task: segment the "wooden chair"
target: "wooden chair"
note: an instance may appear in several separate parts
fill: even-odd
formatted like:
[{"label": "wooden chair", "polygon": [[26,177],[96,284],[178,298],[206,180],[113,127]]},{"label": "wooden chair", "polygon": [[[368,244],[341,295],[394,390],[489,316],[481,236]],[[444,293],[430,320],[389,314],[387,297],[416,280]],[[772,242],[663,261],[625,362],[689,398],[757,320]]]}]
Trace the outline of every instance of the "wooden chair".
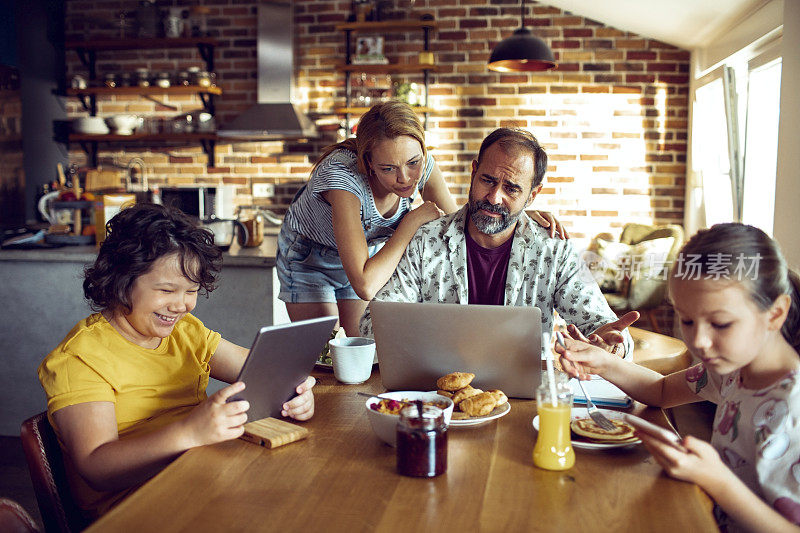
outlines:
[{"label": "wooden chair", "polygon": [[23,507],[14,501],[6,498],[0,498],[0,531],[7,533],[39,533],[40,531],[38,527],[32,518]]},{"label": "wooden chair", "polygon": [[24,421],[21,428],[21,439],[43,522],[46,531],[66,533],[81,531],[89,524],[74,499],[67,480],[62,452],[55,433],[47,418],[47,412],[42,412]]}]

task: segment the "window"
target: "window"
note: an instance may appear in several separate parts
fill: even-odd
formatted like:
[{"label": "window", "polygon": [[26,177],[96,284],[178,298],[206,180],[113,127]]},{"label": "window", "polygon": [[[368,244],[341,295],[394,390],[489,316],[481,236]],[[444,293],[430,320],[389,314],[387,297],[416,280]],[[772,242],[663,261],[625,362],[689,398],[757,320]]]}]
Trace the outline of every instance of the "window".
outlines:
[{"label": "window", "polygon": [[781,59],[777,58],[762,65],[750,65],[748,83],[744,169],[743,222],[756,226],[771,235],[774,221],[774,200],[776,181],[778,132],[781,70]]},{"label": "window", "polygon": [[770,235],[773,229],[780,95],[781,61],[778,41],[771,44],[756,55],[746,50],[731,56],[720,66],[699,79],[694,94],[692,114],[692,161],[691,176],[693,191],[689,199],[689,209],[699,209],[697,223],[704,228],[720,222],[739,221],[759,227]]}]

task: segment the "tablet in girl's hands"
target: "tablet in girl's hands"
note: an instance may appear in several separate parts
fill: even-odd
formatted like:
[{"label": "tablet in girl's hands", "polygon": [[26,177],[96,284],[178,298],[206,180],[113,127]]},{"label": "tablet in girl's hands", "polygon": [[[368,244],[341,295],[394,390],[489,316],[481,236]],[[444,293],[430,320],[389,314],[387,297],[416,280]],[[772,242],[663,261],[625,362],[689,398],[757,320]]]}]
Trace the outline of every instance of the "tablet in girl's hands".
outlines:
[{"label": "tablet in girl's hands", "polygon": [[674,432],[656,425],[639,417],[626,413],[622,413],[622,419],[631,425],[637,430],[659,439],[679,449],[684,450],[681,444],[681,437]]}]

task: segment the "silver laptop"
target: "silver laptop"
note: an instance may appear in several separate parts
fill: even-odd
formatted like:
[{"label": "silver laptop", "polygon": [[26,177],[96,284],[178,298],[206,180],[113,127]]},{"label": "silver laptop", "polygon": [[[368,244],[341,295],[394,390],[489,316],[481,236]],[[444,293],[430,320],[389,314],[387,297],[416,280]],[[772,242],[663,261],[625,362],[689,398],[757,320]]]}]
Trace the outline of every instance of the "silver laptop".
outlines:
[{"label": "silver laptop", "polygon": [[296,396],[295,388],[310,374],[338,319],[335,315],[284,324],[262,327],[256,336],[247,358],[236,381],[243,381],[246,386],[245,390],[229,398],[228,402],[236,400],[247,400],[251,403],[247,415],[250,422],[268,417],[279,417],[283,403]]},{"label": "silver laptop", "polygon": [[533,398],[540,382],[542,330],[541,311],[534,307],[444,304],[436,303],[407,303],[372,301],[370,307],[381,378],[385,387],[390,390],[435,390],[437,378],[453,371],[471,372],[476,375],[472,385],[477,388],[503,390],[508,397]]}]

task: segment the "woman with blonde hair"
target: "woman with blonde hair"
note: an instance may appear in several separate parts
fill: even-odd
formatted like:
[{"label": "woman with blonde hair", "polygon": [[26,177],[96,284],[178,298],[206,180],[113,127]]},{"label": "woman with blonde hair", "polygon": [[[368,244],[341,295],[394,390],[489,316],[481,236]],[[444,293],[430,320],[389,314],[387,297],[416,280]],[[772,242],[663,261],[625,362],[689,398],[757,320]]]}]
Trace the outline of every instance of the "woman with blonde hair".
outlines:
[{"label": "woman with blonde hair", "polygon": [[[292,321],[326,315],[339,315],[341,325],[349,335],[357,334],[359,320],[368,302],[390,278],[412,237],[420,226],[458,208],[433,157],[426,150],[423,127],[412,107],[399,101],[389,101],[374,106],[360,119],[356,136],[326,148],[312,170],[309,181],[296,195],[285,218],[278,240],[277,271],[280,283],[279,298],[285,302]],[[564,231],[550,215],[536,213],[537,222],[563,235]],[[415,208],[411,207],[417,193],[421,194],[422,204]]]}]

